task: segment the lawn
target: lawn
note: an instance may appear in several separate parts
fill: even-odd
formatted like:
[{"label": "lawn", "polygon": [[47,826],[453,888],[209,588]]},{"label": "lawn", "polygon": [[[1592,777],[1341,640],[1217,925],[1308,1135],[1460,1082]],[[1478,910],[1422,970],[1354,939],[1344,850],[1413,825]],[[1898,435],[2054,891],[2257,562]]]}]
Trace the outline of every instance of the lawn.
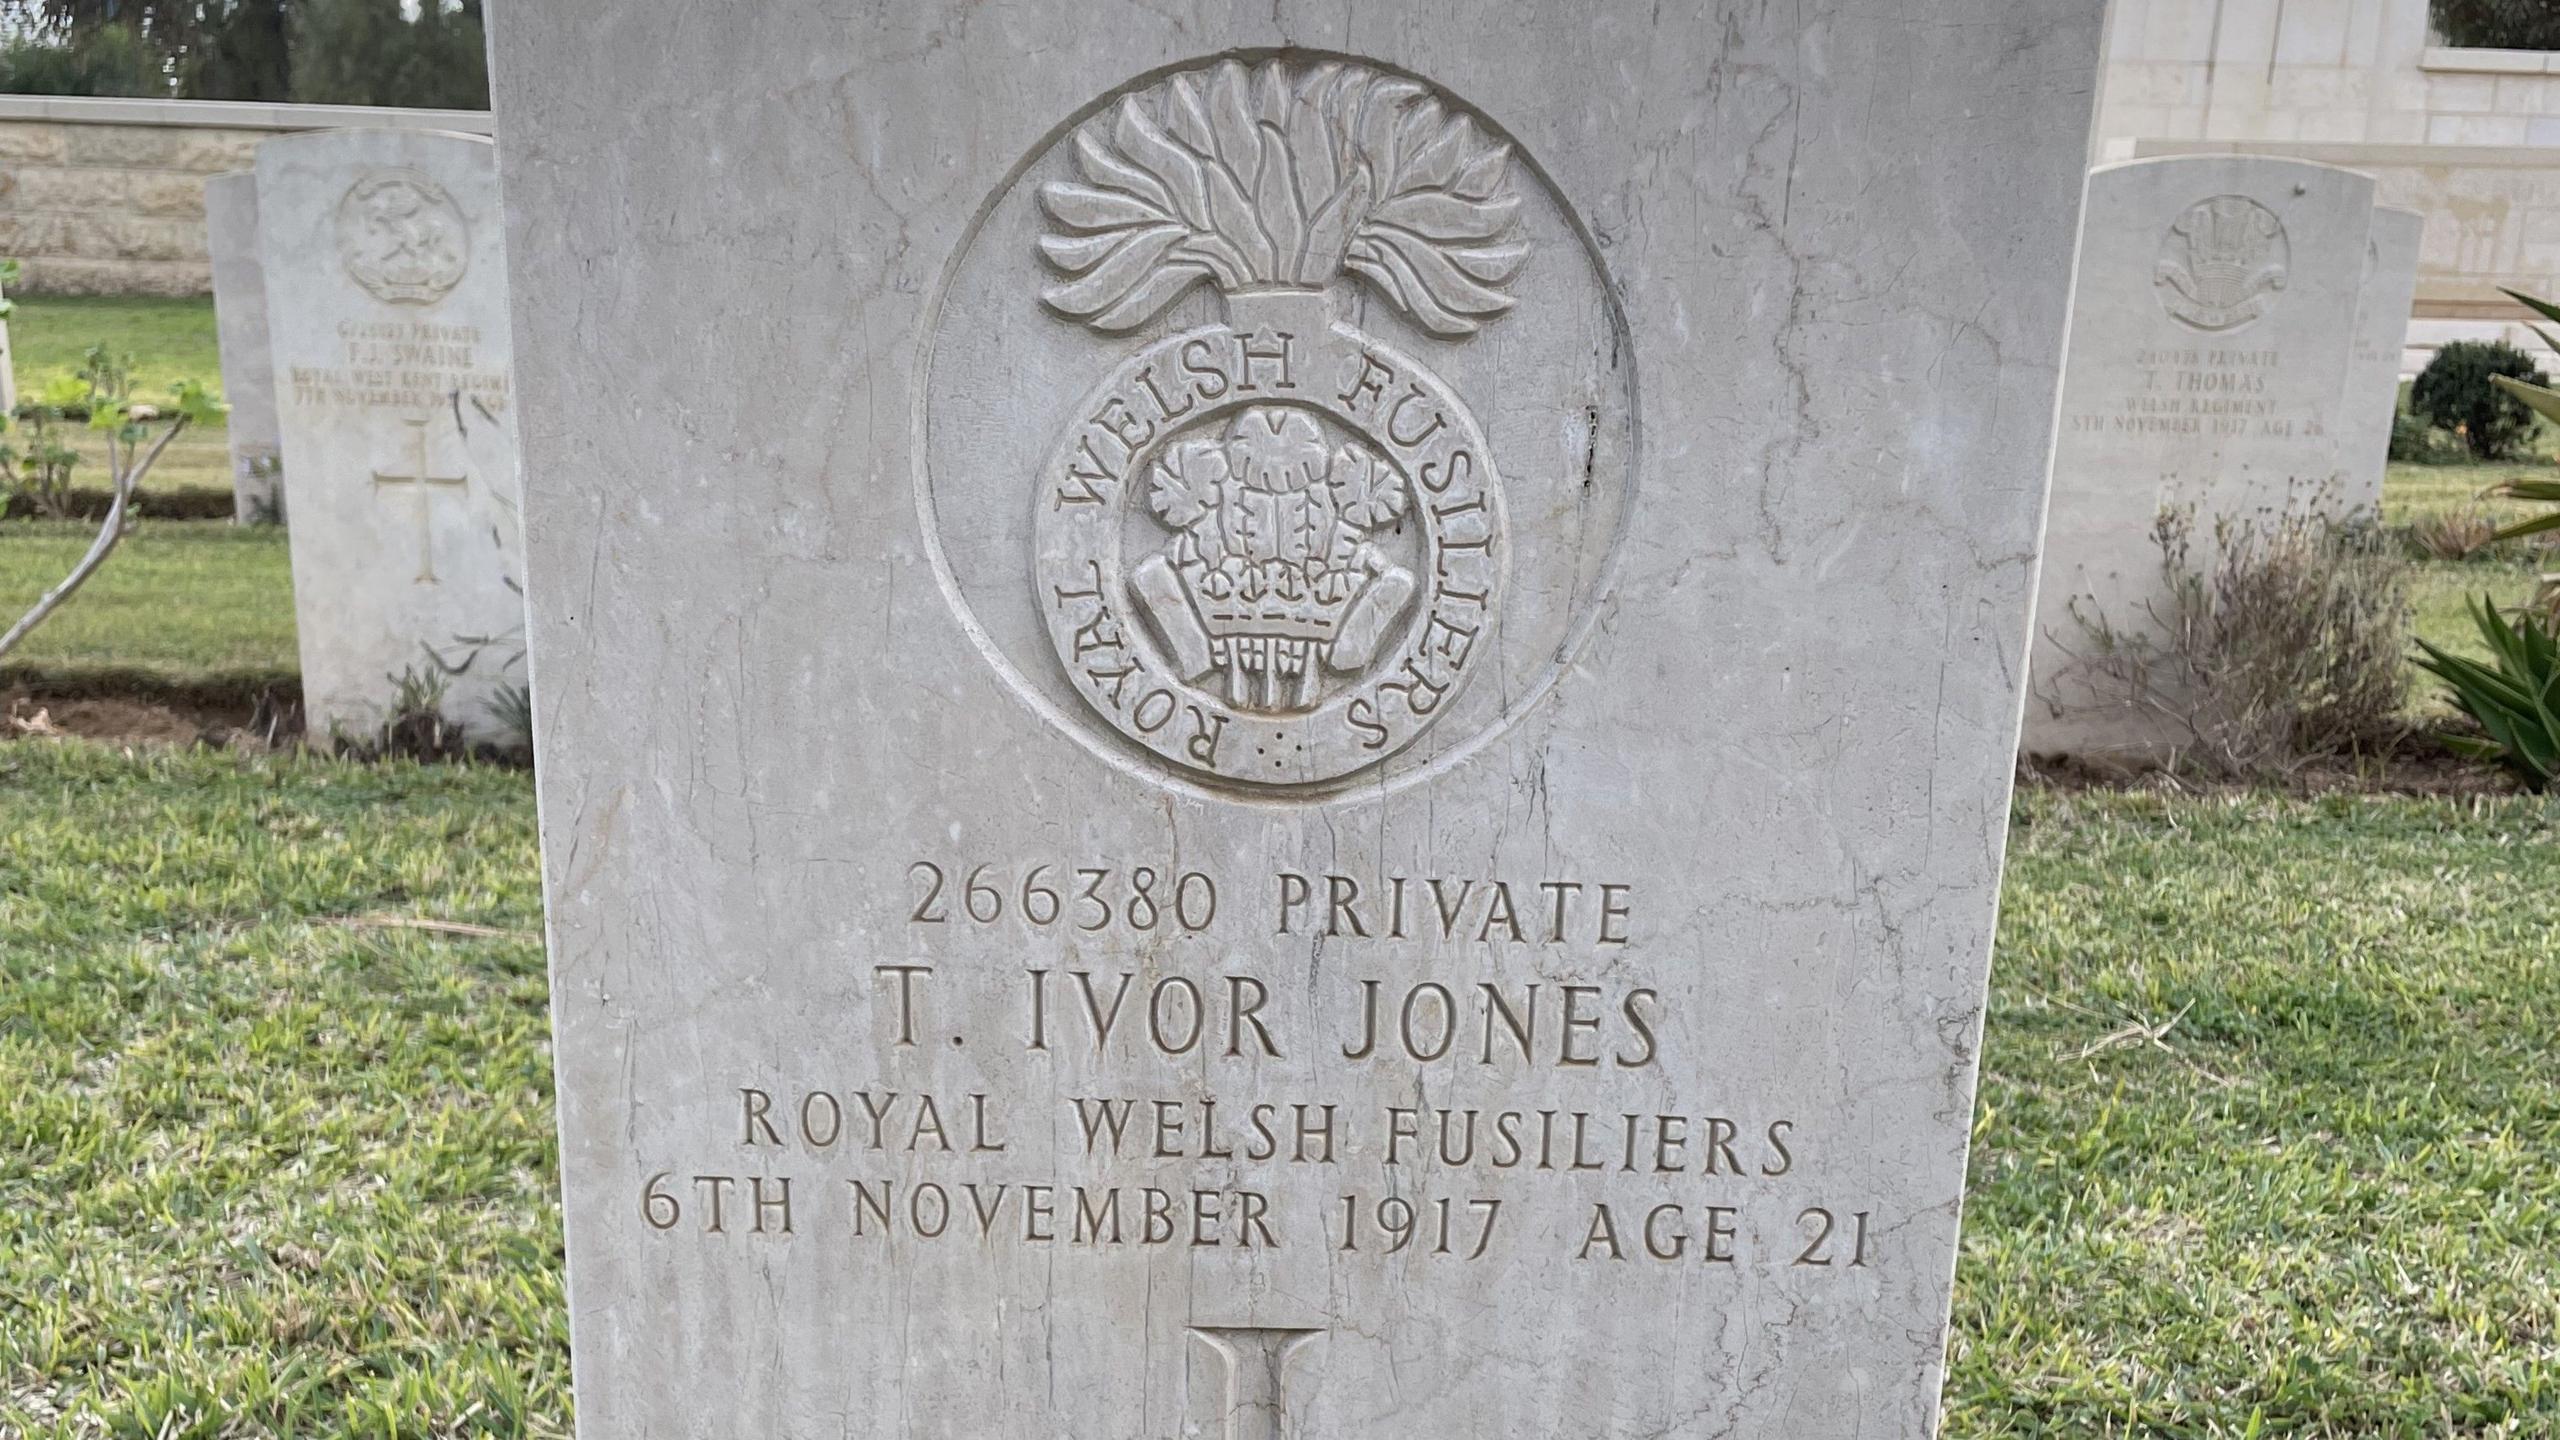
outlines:
[{"label": "lawn", "polygon": [[[2560,569],[2560,551],[2520,541],[2504,543],[2459,560],[2425,559],[2416,560],[2413,592],[2415,633],[2454,652],[2486,659],[2488,651],[2463,607],[2486,594],[2504,606],[2518,603],[2533,593],[2540,572]],[[2382,507],[2384,526],[2396,528],[2462,514],[2483,515],[2502,525],[2543,512],[2549,507],[2480,496],[2487,487],[2511,478],[2548,478],[2556,474],[2550,457],[2539,456],[2508,463],[2431,466],[2395,463],[2387,467]]]},{"label": "lawn", "polygon": [[90,346],[103,344],[113,353],[135,359],[135,391],[143,398],[159,397],[177,380],[193,378],[218,387],[220,365],[211,298],[81,297],[19,296],[9,322],[13,367],[22,392],[31,392],[55,375],[79,371]]},{"label": "lawn", "polygon": [[[101,344],[135,362],[134,395],[140,401],[166,400],[172,382],[192,378],[222,389],[213,307],[210,298],[19,297],[8,323],[12,363],[22,398],[32,398],[50,378],[79,370],[89,347]],[[192,430],[171,444],[145,485],[150,492],[231,492],[231,476],[226,429],[216,425]],[[74,474],[77,485],[102,491],[110,487],[100,440],[75,425],[73,445],[85,458]]]},{"label": "lawn", "polygon": [[[169,755],[135,762],[98,746],[0,744],[0,1437],[563,1435],[565,1355],[538,900],[527,782],[519,773]],[[349,922],[384,913],[482,923],[509,938],[464,941]]]},{"label": "lawn", "polygon": [[[516,773],[180,752],[128,758],[91,745],[0,745],[0,1436],[555,1436],[567,1433],[567,1374],[530,781]],[[2560,955],[2560,806],[2538,801],[2172,799],[2030,790],[2021,796],[1994,987],[1948,1390],[1950,1437],[2542,1436],[2560,1432],[2560,1307],[2549,1257],[2560,1252]],[[457,922],[488,934],[399,929],[384,918]]]},{"label": "lawn", "polygon": [[2560,806],[2547,801],[2167,799],[2027,792],[2012,837],[1957,1305],[1952,1436],[2549,1436],[2560,1424],[2560,925]]},{"label": "lawn", "polygon": [[[146,691],[191,686],[250,691],[299,672],[285,531],[275,527],[239,527],[224,521],[144,521],[95,577],[0,666],[0,676],[96,689],[130,678]],[[75,522],[15,521],[0,525],[0,612],[12,620],[69,571],[94,535],[94,527]]]}]

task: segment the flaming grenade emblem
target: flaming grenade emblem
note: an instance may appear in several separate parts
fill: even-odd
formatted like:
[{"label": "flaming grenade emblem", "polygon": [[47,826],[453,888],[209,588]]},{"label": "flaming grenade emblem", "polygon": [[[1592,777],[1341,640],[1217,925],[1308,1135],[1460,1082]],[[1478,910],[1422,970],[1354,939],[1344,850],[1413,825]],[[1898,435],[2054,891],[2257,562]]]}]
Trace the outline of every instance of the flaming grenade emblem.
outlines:
[{"label": "flaming grenade emblem", "polygon": [[2154,288],[2170,315],[2208,333],[2234,330],[2261,316],[2288,281],[2289,244],[2278,216],[2246,196],[2222,195],[2193,204],[2172,223],[2155,267]]},{"label": "flaming grenade emblem", "polygon": [[1138,330],[1203,283],[1223,297],[1225,317],[1147,343],[1079,404],[1037,491],[1039,596],[1054,647],[1083,698],[1126,736],[1178,766],[1259,786],[1316,783],[1361,771],[1412,743],[1451,706],[1497,620],[1504,569],[1501,491],[1487,438],[1455,391],[1419,358],[1333,317],[1333,299],[1354,277],[1436,342],[1464,341],[1513,307],[1507,287],[1529,258],[1509,174],[1511,152],[1418,81],[1353,64],[1227,61],[1126,96],[1072,137],[1076,176],[1041,185],[1042,259],[1061,278],[1042,295],[1050,312],[1108,335]]}]

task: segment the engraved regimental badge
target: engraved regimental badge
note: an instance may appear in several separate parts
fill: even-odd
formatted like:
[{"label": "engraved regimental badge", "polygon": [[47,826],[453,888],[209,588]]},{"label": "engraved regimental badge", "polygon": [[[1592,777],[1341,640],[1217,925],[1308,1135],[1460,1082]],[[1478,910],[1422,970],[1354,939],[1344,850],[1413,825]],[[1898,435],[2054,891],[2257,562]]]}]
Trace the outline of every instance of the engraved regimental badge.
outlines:
[{"label": "engraved regimental badge", "polygon": [[2154,287],[2168,313],[2191,327],[2210,332],[2232,331],[2263,315],[2288,280],[2289,245],[2282,223],[2272,211],[2246,196],[2221,195],[2193,204],[2171,223],[2155,266]]},{"label": "engraved regimental badge", "polygon": [[1460,342],[1501,321],[1531,248],[1519,230],[1510,151],[1419,81],[1347,62],[1227,61],[1123,97],[1073,134],[1074,177],[1041,185],[1039,258],[1053,278],[1041,298],[1054,316],[1111,336],[1140,328],[1197,285],[1223,296],[1224,319],[1143,343],[1091,388],[1051,452],[1034,493],[1038,596],[1051,643],[1081,697],[1122,735],[1183,768],[1249,784],[1303,784],[1347,775],[1407,747],[1443,714],[1490,649],[1508,558],[1501,484],[1484,430],[1426,356],[1406,352],[1335,312],[1356,285],[1438,342]]},{"label": "engraved regimental badge", "polygon": [[338,252],[346,273],[373,297],[394,304],[425,305],[444,298],[462,279],[469,261],[468,230],[456,205],[442,186],[418,171],[403,168],[371,172],[358,180],[341,199],[334,216]]}]

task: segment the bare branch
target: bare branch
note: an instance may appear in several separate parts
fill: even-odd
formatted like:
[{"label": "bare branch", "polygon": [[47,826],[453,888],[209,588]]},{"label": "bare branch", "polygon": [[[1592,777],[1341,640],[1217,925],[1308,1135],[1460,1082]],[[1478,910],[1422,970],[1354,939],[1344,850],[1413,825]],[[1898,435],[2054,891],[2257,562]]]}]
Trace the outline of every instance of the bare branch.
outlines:
[{"label": "bare branch", "polygon": [[128,531],[126,514],[131,493],[129,484],[119,484],[101,529],[85,555],[65,579],[41,596],[33,608],[4,634],[0,634],[0,659],[5,657],[87,581],[104,562]]},{"label": "bare branch", "polygon": [[39,598],[34,607],[4,634],[0,634],[0,658],[4,658],[83,585],[96,572],[130,530],[130,504],[142,478],[189,420],[182,413],[137,462],[126,465],[116,464],[113,431],[108,432],[109,457],[115,485],[113,499],[95,541],[66,578]]}]

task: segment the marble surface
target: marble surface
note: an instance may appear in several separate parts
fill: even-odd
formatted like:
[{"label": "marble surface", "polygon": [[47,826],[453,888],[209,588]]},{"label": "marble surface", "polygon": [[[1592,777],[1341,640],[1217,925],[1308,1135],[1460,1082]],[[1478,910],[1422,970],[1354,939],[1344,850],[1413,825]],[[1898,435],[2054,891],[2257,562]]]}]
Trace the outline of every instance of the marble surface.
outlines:
[{"label": "marble surface", "polygon": [[223,397],[229,407],[226,421],[235,495],[235,518],[244,523],[277,523],[284,518],[281,454],[273,369],[267,330],[266,295],[258,229],[255,173],[243,170],[213,176],[205,184],[206,227],[214,294]]},{"label": "marble surface", "polygon": [[1917,1436],[1936,1408],[2096,42],[2097,0],[1961,0],[1704,15],[1648,6],[904,6],[655,2],[584,13],[523,6],[490,17],[525,413],[530,590],[579,1425],[587,1437]]},{"label": "marble surface", "polygon": [[501,689],[524,683],[522,565],[514,387],[496,163],[486,138],[418,131],[348,130],[282,136],[259,147],[255,170],[276,410],[284,454],[297,623],[307,721],[314,738],[370,731],[388,717],[404,673],[442,682],[444,716],[474,735],[504,740]]},{"label": "marble surface", "polygon": [[2335,167],[2262,157],[2214,156],[2132,161],[2097,167],[2089,176],[2057,430],[2023,742],[2029,752],[2143,753],[2190,741],[2173,668],[2124,666],[2165,635],[2170,593],[2158,531],[2163,515],[2182,518],[2189,573],[2211,574],[2218,526],[2271,526],[2287,515],[2339,511],[2348,501],[2338,422],[2357,333],[2374,199],[2371,178]]},{"label": "marble surface", "polygon": [[2395,411],[2426,220],[2418,211],[2378,205],[2373,214],[2350,371],[2345,383],[2339,427],[2343,502],[2351,509],[2378,515]]}]

